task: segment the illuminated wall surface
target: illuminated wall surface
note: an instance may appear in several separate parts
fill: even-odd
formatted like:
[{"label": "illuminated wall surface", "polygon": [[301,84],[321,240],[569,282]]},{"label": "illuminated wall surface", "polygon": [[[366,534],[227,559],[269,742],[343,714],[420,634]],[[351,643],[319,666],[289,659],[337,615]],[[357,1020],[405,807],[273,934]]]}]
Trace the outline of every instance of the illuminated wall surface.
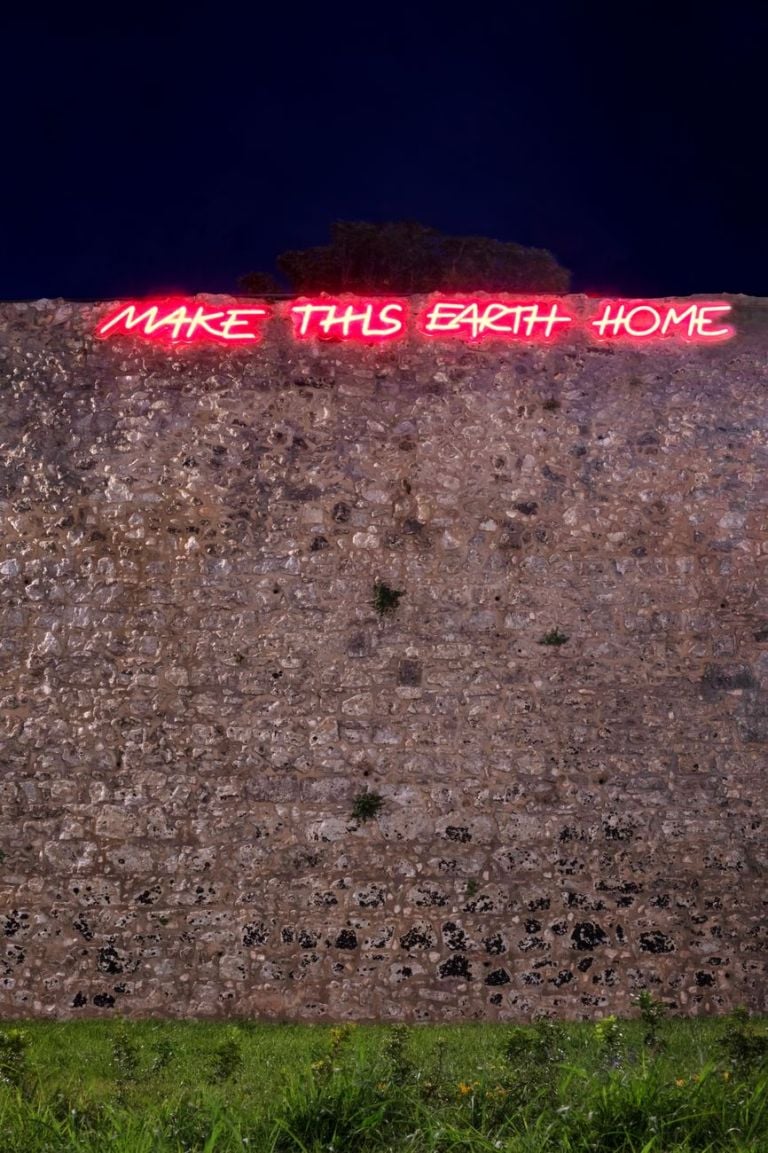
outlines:
[{"label": "illuminated wall surface", "polygon": [[[44,302],[0,305],[0,1016],[162,1015],[437,1020],[626,1013],[643,987],[687,1013],[721,1012],[739,1003],[767,1011],[766,762],[768,751],[768,301],[708,296],[732,304],[727,340],[599,341],[572,330],[545,344],[441,339],[410,331],[375,345],[297,337],[278,317],[250,347],[127,335],[99,339],[95,331],[119,306]],[[368,789],[384,798],[379,815],[362,823],[350,818],[356,795]],[[403,593],[394,611],[379,614],[372,602],[375,581]]]}]

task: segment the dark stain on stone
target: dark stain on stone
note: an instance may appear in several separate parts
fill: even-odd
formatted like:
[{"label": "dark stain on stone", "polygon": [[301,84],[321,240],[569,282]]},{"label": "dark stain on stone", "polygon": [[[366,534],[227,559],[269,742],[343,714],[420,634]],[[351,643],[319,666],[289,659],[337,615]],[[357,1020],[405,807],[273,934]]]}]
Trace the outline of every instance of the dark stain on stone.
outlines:
[{"label": "dark stain on stone", "polygon": [[525,952],[533,949],[540,948],[548,949],[549,947],[543,939],[537,936],[530,936],[521,940],[518,945],[521,951]]},{"label": "dark stain on stone", "polygon": [[118,974],[124,971],[123,965],[113,944],[110,943],[99,950],[97,963],[97,967],[103,972],[110,974]]},{"label": "dark stain on stone", "polygon": [[87,1003],[88,999],[82,992],[77,992],[71,1003],[72,1007],[77,1008],[81,1007]]},{"label": "dark stain on stone", "polygon": [[430,930],[424,930],[415,925],[399,938],[400,944],[403,949],[409,951],[416,948],[429,949],[435,944],[435,939]]},{"label": "dark stain on stone", "polygon": [[757,682],[749,666],[743,665],[729,669],[713,664],[707,666],[700,682],[706,696],[710,698],[720,693],[740,689],[753,689],[757,687]]},{"label": "dark stain on stone", "polygon": [[535,515],[538,511],[538,503],[534,501],[524,501],[522,502],[517,502],[514,506],[516,510],[527,516]]},{"label": "dark stain on stone", "polygon": [[511,979],[507,971],[500,967],[499,969],[493,970],[485,979],[484,983],[489,986],[500,986],[509,983]]},{"label": "dark stain on stone", "polygon": [[420,686],[422,682],[422,668],[420,660],[409,658],[405,658],[399,661],[398,672],[398,684],[405,686]]},{"label": "dark stain on stone", "polygon": [[81,933],[85,940],[92,940],[94,935],[90,927],[85,918],[81,916],[73,922],[73,926],[77,931]]},{"label": "dark stain on stone", "polygon": [[630,822],[621,823],[618,818],[613,818],[602,823],[603,832],[607,840],[630,841],[635,831],[635,826]]},{"label": "dark stain on stone", "polygon": [[371,644],[367,635],[363,632],[358,632],[349,637],[347,644],[347,655],[363,657],[370,655],[371,651]]},{"label": "dark stain on stone", "polygon": [[313,484],[301,487],[287,487],[285,491],[285,498],[293,502],[300,503],[307,502],[318,499],[321,495],[321,489]]},{"label": "dark stain on stone", "polygon": [[436,890],[432,890],[422,889],[420,897],[413,902],[417,907],[444,906],[448,903],[447,897]]},{"label": "dark stain on stone", "polygon": [[523,544],[530,542],[530,533],[524,532],[520,525],[512,524],[507,524],[502,527],[499,539],[498,548],[503,551],[518,550],[522,548]]},{"label": "dark stain on stone", "polygon": [[329,541],[322,535],[318,535],[313,538],[310,548],[310,551],[315,552],[329,547]]},{"label": "dark stain on stone", "polygon": [[358,947],[358,941],[354,930],[344,929],[336,936],[335,945],[338,949],[351,950]]},{"label": "dark stain on stone", "polygon": [[338,502],[333,506],[332,515],[333,520],[337,523],[345,523],[349,521],[351,513],[350,507],[347,503],[343,502]]},{"label": "dark stain on stone", "polygon": [[468,980],[472,980],[471,968],[467,958],[457,954],[444,962],[439,966],[438,973],[441,978],[462,978]]},{"label": "dark stain on stone", "polygon": [[569,983],[574,979],[573,973],[569,970],[561,970],[555,977],[548,980],[558,988]]},{"label": "dark stain on stone", "polygon": [[161,895],[161,886],[155,886],[150,889],[145,890],[136,897],[136,902],[145,905],[152,905],[157,898]]},{"label": "dark stain on stone", "polygon": [[442,926],[442,934],[447,947],[453,950],[467,950],[467,941],[466,936],[463,930],[453,922],[449,921]]},{"label": "dark stain on stone", "polygon": [[243,927],[243,944],[247,947],[263,944],[267,941],[270,934],[262,922],[258,924],[249,924]]},{"label": "dark stain on stone", "polygon": [[22,928],[21,922],[16,915],[17,910],[14,910],[6,919],[4,927],[4,934],[9,937],[14,936],[19,929]]},{"label": "dark stain on stone", "polygon": [[641,950],[655,954],[664,953],[669,953],[675,951],[675,946],[673,941],[666,935],[658,930],[652,932],[642,933],[639,938]]},{"label": "dark stain on stone", "polygon": [[458,842],[465,843],[471,841],[472,837],[468,827],[464,826],[447,826],[444,835],[447,839]]},{"label": "dark stain on stone", "polygon": [[607,942],[607,934],[597,923],[586,921],[577,924],[571,933],[572,947],[579,950],[591,950]]},{"label": "dark stain on stone", "polygon": [[356,894],[355,899],[357,903],[360,907],[369,908],[385,905],[385,890],[379,886],[371,885],[367,889]]},{"label": "dark stain on stone", "polygon": [[98,994],[94,996],[93,1001],[94,1005],[101,1007],[113,1007],[115,1003],[115,997],[110,994]]},{"label": "dark stain on stone", "polygon": [[495,909],[495,903],[490,897],[482,895],[468,902],[464,906],[464,911],[473,913],[480,912],[488,912]]},{"label": "dark stain on stone", "polygon": [[498,955],[506,951],[507,947],[500,932],[484,938],[482,942],[487,953],[494,955]]}]

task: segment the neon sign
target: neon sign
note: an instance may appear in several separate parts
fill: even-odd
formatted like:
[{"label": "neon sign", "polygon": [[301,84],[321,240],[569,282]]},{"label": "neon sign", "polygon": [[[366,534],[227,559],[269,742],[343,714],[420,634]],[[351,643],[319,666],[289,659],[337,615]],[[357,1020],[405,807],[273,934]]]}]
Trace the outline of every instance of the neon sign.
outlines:
[{"label": "neon sign", "polygon": [[292,305],[289,310],[294,326],[294,334],[297,339],[338,337],[345,340],[384,340],[401,335],[405,329],[408,305],[406,301],[377,299],[373,301],[362,300],[352,303],[309,302]]},{"label": "neon sign", "polygon": [[[268,317],[269,311],[262,307],[232,307],[221,309],[206,305],[191,306],[182,302],[166,302],[159,305],[129,304],[108,317],[97,329],[97,335],[102,337],[135,331],[141,337],[172,341],[170,342],[257,340],[260,334],[249,317]],[[238,330],[243,327],[247,328],[245,332]]]},{"label": "neon sign", "polygon": [[95,335],[104,339],[121,335],[174,344],[239,342],[243,348],[261,341],[267,323],[275,319],[288,324],[294,340],[372,344],[393,341],[414,333],[429,341],[459,340],[471,344],[494,342],[551,343],[569,334],[582,333],[598,343],[613,342],[640,344],[659,341],[709,344],[731,338],[735,327],[722,322],[732,305],[715,301],[589,300],[586,310],[579,310],[577,298],[535,297],[433,296],[413,311],[408,299],[380,298],[317,298],[269,304],[219,305],[177,300],[124,303],[100,322]]},{"label": "neon sign", "polygon": [[521,338],[530,340],[540,338],[547,339],[553,335],[557,324],[572,324],[575,318],[564,311],[559,312],[559,301],[554,301],[545,316],[542,302],[508,304],[492,301],[472,301],[439,299],[430,304],[419,319],[419,331],[426,336],[451,336],[466,340]]}]

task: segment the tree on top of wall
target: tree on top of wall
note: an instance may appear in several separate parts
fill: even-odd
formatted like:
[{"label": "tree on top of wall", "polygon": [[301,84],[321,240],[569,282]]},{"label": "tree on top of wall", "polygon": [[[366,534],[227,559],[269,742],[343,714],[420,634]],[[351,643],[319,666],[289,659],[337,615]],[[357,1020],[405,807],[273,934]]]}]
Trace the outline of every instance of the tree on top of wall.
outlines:
[{"label": "tree on top of wall", "polygon": [[[450,236],[414,221],[383,223],[339,221],[332,224],[330,245],[282,253],[277,259],[277,267],[294,293],[375,293],[410,294],[437,291],[533,293],[567,293],[571,275],[548,250],[533,248],[480,236]],[[255,295],[270,295],[282,291],[271,273],[255,272],[240,278],[239,288]]]}]

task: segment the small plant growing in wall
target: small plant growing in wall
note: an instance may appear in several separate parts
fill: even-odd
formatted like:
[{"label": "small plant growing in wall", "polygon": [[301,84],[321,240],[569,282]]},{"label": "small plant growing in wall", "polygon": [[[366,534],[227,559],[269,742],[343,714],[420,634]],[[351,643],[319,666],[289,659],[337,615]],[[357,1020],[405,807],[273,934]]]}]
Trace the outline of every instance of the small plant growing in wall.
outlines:
[{"label": "small plant growing in wall", "polygon": [[383,797],[375,792],[366,791],[357,795],[354,799],[351,817],[358,822],[364,822],[377,816],[384,803]]},{"label": "small plant growing in wall", "polygon": [[384,615],[393,612],[398,607],[399,599],[404,595],[403,591],[393,589],[385,583],[376,581],[374,587],[373,606],[380,615]]},{"label": "small plant growing in wall", "polygon": [[569,638],[567,635],[559,632],[557,628],[545,634],[538,643],[541,644],[553,646],[559,646],[567,642]]},{"label": "small plant growing in wall", "polygon": [[465,893],[468,898],[471,898],[477,894],[479,890],[479,882],[474,878],[469,878],[466,883]]}]

